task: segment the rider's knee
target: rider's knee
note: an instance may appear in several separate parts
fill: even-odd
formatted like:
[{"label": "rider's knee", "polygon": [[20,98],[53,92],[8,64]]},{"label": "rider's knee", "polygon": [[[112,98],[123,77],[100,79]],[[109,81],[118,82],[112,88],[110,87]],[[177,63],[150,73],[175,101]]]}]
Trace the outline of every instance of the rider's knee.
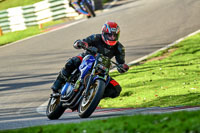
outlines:
[{"label": "rider's knee", "polygon": [[82,57],[80,56],[77,56],[73,57],[67,60],[67,61],[64,68],[67,69],[71,70],[72,69],[78,68],[82,61]]},{"label": "rider's knee", "polygon": [[120,94],[122,90],[121,86],[120,85],[116,85],[118,86],[115,86],[115,91],[116,89],[115,96],[116,97],[118,97]]}]

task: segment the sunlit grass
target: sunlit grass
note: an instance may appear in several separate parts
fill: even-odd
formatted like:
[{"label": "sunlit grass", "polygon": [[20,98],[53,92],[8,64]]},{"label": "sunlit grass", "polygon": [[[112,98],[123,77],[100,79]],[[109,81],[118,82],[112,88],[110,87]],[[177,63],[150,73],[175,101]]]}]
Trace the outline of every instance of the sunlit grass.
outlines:
[{"label": "sunlit grass", "polygon": [[33,35],[39,34],[40,32],[39,28],[36,26],[32,27],[30,27],[25,30],[21,31],[12,32],[6,33],[2,36],[0,38],[0,46],[3,45],[13,42],[18,41],[16,40],[20,40]]},{"label": "sunlit grass", "polygon": [[147,132],[154,133],[199,133],[200,131],[200,111],[194,111],[192,112],[178,112],[169,114],[153,115],[144,115],[126,116],[101,120],[96,120],[78,123],[64,124],[51,125],[41,126],[32,127],[21,129],[10,130],[4,131],[0,131],[0,133],[140,133],[149,133]]},{"label": "sunlit grass", "polygon": [[[176,50],[163,60],[156,60],[142,64],[138,66],[134,66],[126,73],[121,75],[117,72],[111,74],[115,80],[119,82],[123,89],[123,90],[118,98],[112,99],[108,98],[101,101],[100,106],[103,107],[142,107],[161,106],[161,107],[165,106],[188,105],[200,105],[200,44],[200,34],[198,34],[185,40],[172,48],[176,47]],[[161,57],[166,51],[155,55],[156,56],[160,55]]]}]

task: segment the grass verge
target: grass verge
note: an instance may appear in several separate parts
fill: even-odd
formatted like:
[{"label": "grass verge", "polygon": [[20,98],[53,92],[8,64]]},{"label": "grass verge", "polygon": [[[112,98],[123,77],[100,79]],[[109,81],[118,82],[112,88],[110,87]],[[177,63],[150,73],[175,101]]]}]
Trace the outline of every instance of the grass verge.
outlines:
[{"label": "grass verge", "polygon": [[125,116],[116,118],[112,118],[104,120],[97,120],[90,122],[83,122],[75,124],[62,124],[52,125],[42,126],[32,127],[21,129],[2,131],[0,131],[0,133],[153,133],[151,132],[160,133],[196,133],[200,132],[200,111],[194,111],[192,112],[178,112],[169,114],[153,115],[145,115]]},{"label": "grass verge", "polygon": [[[187,105],[200,105],[200,44],[200,34],[195,35],[186,39],[180,43],[164,51],[158,53],[147,60],[144,63],[137,66],[132,66],[129,72],[121,75],[117,72],[112,73],[111,75],[115,80],[119,82],[123,89],[119,97],[114,99],[107,98],[107,99],[101,101],[100,106],[103,107],[146,107],[159,106],[164,107],[164,106]],[[162,57],[164,58],[157,58]]]},{"label": "grass verge", "polygon": [[41,32],[37,26],[33,26],[35,27],[30,27],[25,30],[21,31],[12,32],[6,33],[2,36],[0,38],[0,46],[10,43],[23,39],[27,37],[32,36],[38,34],[42,33]]}]

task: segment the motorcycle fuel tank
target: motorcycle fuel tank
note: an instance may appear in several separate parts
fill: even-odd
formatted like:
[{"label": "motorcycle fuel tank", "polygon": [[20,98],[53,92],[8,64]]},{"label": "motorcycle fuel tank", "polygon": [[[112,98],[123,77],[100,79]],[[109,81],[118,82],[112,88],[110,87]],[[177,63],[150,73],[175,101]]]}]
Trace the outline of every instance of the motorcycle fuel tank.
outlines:
[{"label": "motorcycle fuel tank", "polygon": [[95,62],[95,58],[91,55],[88,55],[84,57],[82,62],[80,66],[79,65],[79,69],[81,72],[81,79],[83,79],[87,73],[92,67],[93,63]]}]

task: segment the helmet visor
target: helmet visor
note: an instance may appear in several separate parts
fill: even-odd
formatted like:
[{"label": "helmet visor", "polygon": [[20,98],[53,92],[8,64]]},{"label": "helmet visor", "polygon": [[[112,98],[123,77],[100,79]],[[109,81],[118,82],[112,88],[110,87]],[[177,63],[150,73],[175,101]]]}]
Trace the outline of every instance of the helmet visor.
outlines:
[{"label": "helmet visor", "polygon": [[105,38],[110,41],[117,41],[118,39],[118,34],[106,33],[105,34]]}]

